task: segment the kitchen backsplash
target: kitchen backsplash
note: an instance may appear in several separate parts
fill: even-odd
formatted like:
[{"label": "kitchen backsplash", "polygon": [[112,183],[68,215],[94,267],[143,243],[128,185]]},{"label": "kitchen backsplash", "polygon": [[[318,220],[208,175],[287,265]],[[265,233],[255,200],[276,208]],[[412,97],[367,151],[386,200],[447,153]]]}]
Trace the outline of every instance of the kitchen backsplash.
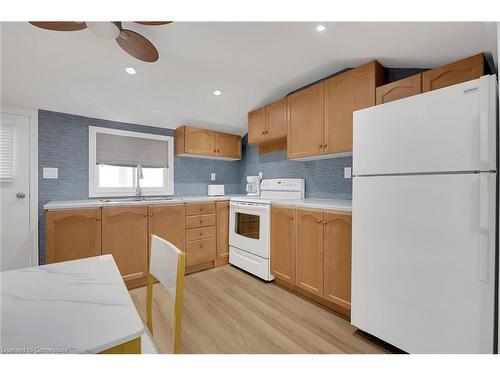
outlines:
[{"label": "kitchen backsplash", "polygon": [[241,188],[244,193],[246,182],[246,176],[251,175],[257,175],[262,171],[264,179],[275,178],[301,178],[305,179],[306,197],[313,198],[351,199],[352,189],[352,179],[344,179],[344,167],[352,167],[352,157],[346,157],[326,159],[310,161],[297,161],[287,160],[286,150],[258,156],[258,147],[247,144],[247,135],[243,139],[243,159],[240,163],[241,179]]}]

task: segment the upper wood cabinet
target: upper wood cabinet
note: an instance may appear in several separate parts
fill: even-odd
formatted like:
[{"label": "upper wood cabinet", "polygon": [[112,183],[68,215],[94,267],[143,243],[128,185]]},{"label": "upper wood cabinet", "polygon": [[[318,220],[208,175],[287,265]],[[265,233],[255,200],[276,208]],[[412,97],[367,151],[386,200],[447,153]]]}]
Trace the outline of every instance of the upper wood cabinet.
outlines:
[{"label": "upper wood cabinet", "polygon": [[376,88],[376,105],[381,104],[404,98],[422,93],[422,74],[420,73],[418,74],[404,78]]},{"label": "upper wood cabinet", "polygon": [[101,255],[101,208],[94,209],[65,210],[61,211],[46,211],[46,263],[52,263],[72,260]]},{"label": "upper wood cabinet", "polygon": [[322,211],[298,209],[296,210],[297,220],[297,245],[296,256],[296,284],[299,289],[319,297],[323,298],[324,281],[323,236],[324,228]]},{"label": "upper wood cabinet", "polygon": [[132,284],[137,281],[142,282],[146,278],[148,270],[148,206],[130,207],[102,208],[102,254],[112,254],[115,261],[125,281],[128,285]]},{"label": "upper wood cabinet", "polygon": [[348,152],[352,152],[353,134],[353,112],[362,109],[375,105],[376,101],[375,92],[377,86],[383,83],[384,77],[384,69],[376,60],[333,77],[324,81],[324,141],[322,150],[324,154]]},{"label": "upper wood cabinet", "polygon": [[228,264],[229,258],[229,201],[221,201],[216,203],[216,240],[217,244],[216,251],[216,262],[215,260],[217,266],[225,264]]},{"label": "upper wood cabinet", "polygon": [[448,64],[422,73],[422,86],[423,92],[427,92],[463,82],[479,78],[486,73],[485,64],[485,59],[483,54],[479,54],[450,64]]},{"label": "upper wood cabinet", "polygon": [[189,126],[182,126],[176,130],[176,155],[183,156],[230,160],[237,160],[241,159],[241,137],[237,135],[229,134],[206,129]]},{"label": "upper wood cabinet", "polygon": [[283,281],[291,286],[295,285],[296,279],[296,228],[295,209],[273,205],[271,209],[271,273],[278,279]]},{"label": "upper wood cabinet", "polygon": [[323,88],[323,82],[322,82],[290,95],[286,98],[287,108],[287,146],[288,158],[299,158],[322,154],[323,152],[323,114],[324,102],[323,97],[324,93]]},{"label": "upper wood cabinet", "polygon": [[340,74],[288,96],[287,101],[287,141],[288,159],[298,159],[312,157],[321,157],[326,154],[332,154],[352,151],[353,117],[353,111],[373,106],[376,104],[375,88],[384,82],[384,69],[376,60],[367,64]]},{"label": "upper wood cabinet", "polygon": [[286,99],[284,98],[251,112],[248,115],[248,144],[269,146],[270,144],[283,143],[286,141],[287,134],[286,117]]},{"label": "upper wood cabinet", "polygon": [[286,114],[286,99],[284,98],[282,99],[270,104],[265,106],[265,121],[266,125],[265,134],[266,142],[274,142],[279,140],[283,140],[287,137]]},{"label": "upper wood cabinet", "polygon": [[241,137],[237,135],[219,132],[215,132],[216,146],[216,155],[219,157],[235,159],[241,159],[242,147]]},{"label": "upper wood cabinet", "polygon": [[248,113],[248,144],[260,144],[265,143],[266,119],[266,111],[265,107],[261,108]]},{"label": "upper wood cabinet", "polygon": [[329,301],[334,303],[344,309],[346,315],[350,311],[351,301],[351,266],[352,218],[350,214],[341,214],[326,212],[324,214],[324,285],[324,298]]},{"label": "upper wood cabinet", "polygon": [[149,242],[152,234],[156,235],[170,242],[182,251],[185,252],[185,231],[186,227],[184,218],[185,214],[185,207],[184,203],[179,205],[169,205],[149,206],[148,210],[149,218]]}]

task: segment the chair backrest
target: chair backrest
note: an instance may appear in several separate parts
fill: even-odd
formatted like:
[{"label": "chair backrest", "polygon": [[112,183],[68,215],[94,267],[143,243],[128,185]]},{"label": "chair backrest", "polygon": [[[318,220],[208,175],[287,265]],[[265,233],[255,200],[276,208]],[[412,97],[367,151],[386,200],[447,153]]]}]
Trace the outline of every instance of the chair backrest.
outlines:
[{"label": "chair backrest", "polygon": [[155,235],[151,235],[151,249],[148,281],[147,294],[147,324],[151,334],[153,334],[152,319],[152,305],[153,281],[153,276],[164,286],[173,299],[175,306],[174,310],[175,316],[174,339],[174,353],[180,353],[180,339],[183,308],[184,275],[185,273],[185,253],[181,252],[175,245]]}]

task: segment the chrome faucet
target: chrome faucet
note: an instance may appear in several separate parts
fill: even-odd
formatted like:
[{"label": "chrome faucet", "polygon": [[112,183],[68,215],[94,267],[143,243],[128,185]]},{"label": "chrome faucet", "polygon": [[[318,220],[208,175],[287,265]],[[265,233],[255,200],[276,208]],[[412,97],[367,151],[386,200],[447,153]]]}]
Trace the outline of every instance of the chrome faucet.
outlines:
[{"label": "chrome faucet", "polygon": [[142,198],[142,192],[140,184],[140,180],[143,179],[143,174],[142,167],[139,163],[139,165],[137,165],[136,174],[136,188],[135,197],[137,200],[141,200]]}]

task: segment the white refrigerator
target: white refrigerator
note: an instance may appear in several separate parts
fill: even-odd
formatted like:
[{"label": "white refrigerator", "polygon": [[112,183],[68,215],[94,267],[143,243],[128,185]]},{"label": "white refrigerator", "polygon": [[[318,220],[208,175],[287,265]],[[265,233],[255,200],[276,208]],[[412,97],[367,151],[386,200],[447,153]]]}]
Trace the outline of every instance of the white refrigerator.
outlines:
[{"label": "white refrigerator", "polygon": [[496,283],[497,161],[497,83],[494,75],[354,112],[353,172],[352,325],[409,353],[493,353],[496,349],[497,332]]}]

